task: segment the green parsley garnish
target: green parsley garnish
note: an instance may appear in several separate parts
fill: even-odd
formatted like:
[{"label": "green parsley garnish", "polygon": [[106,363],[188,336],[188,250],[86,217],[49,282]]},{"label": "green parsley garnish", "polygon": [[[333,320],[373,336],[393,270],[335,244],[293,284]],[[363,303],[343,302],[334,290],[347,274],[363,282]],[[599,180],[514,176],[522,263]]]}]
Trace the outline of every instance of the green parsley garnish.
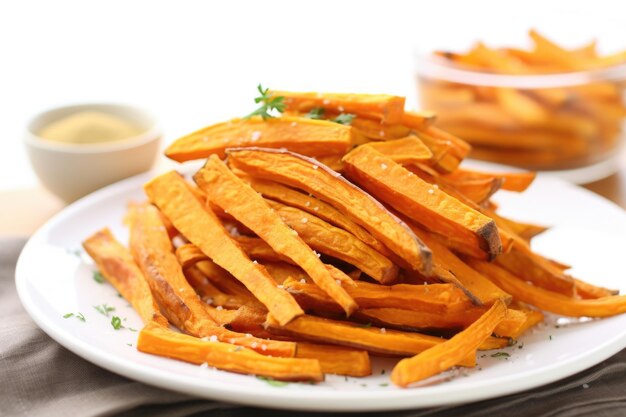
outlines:
[{"label": "green parsley garnish", "polygon": [[288,383],[283,381],[279,381],[269,377],[259,376],[256,378],[265,382],[269,385],[275,387],[284,387],[288,385]]},{"label": "green parsley garnish", "polygon": [[355,115],[351,114],[341,113],[334,119],[332,121],[339,124],[346,125],[350,125],[355,117]]},{"label": "green parsley garnish", "polygon": [[97,283],[101,284],[105,282],[105,280],[103,276],[100,272],[101,271],[94,271],[93,274],[93,278]]},{"label": "green parsley garnish", "polygon": [[382,387],[386,387],[390,385],[387,383],[380,383],[379,386]]},{"label": "green parsley garnish", "polygon": [[[325,108],[321,107],[314,107],[303,117],[316,120],[321,120],[326,112]],[[342,113],[333,119],[328,120],[343,125],[350,125],[355,117],[356,116],[352,114]]]},{"label": "green parsley garnish", "polygon": [[491,357],[510,357],[510,354],[506,352],[497,352],[493,354],[492,353]]},{"label": "green parsley garnish", "polygon": [[303,117],[316,120],[318,120],[322,119],[324,114],[325,114],[325,109],[322,107],[314,107]]},{"label": "green parsley garnish", "polygon": [[74,317],[79,320],[83,322],[86,322],[86,320],[85,316],[81,313],[80,312],[75,314],[70,312],[63,315],[63,318],[68,319],[66,318]]},{"label": "green parsley garnish", "polygon": [[113,316],[111,320],[111,323],[112,327],[116,330],[120,330],[118,329],[123,328],[121,319],[117,316]]},{"label": "green parsley garnish", "polygon": [[359,327],[364,328],[369,328],[373,325],[371,324],[373,323],[369,322],[364,324],[359,325]]},{"label": "green parsley garnish", "polygon": [[285,108],[284,97],[281,96],[277,97],[272,96],[268,88],[264,89],[260,83],[256,88],[261,95],[253,100],[258,104],[261,103],[261,106],[251,113],[243,118],[246,119],[256,116],[261,116],[264,120],[275,117],[272,112],[282,113]]},{"label": "green parsley garnish", "polygon": [[113,311],[115,311],[115,307],[110,306],[106,304],[102,304],[102,305],[93,306],[99,313],[107,317],[109,317],[109,313]]}]

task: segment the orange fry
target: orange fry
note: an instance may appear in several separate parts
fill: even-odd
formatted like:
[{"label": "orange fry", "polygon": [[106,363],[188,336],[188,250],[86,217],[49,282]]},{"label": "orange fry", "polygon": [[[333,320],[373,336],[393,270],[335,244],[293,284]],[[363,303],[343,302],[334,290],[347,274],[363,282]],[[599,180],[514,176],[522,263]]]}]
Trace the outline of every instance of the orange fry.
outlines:
[{"label": "orange fry", "polygon": [[474,352],[491,334],[500,321],[504,319],[507,310],[505,304],[497,300],[488,311],[470,326],[450,339],[411,358],[401,360],[394,368],[391,375],[391,380],[398,386],[405,387],[414,382],[427,378],[457,365],[461,359]]}]

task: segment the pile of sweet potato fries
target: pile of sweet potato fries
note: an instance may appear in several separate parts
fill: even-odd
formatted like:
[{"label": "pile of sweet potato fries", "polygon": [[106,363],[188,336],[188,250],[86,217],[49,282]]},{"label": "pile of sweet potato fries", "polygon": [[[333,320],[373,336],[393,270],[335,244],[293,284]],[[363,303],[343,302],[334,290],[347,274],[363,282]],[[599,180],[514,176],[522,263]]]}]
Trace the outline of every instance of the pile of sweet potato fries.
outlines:
[{"label": "pile of sweet potato fries", "polygon": [[[530,50],[512,48],[491,48],[480,41],[467,53],[437,52],[446,65],[468,70],[467,83],[450,81],[427,77],[421,79],[420,88],[423,106],[437,112],[439,126],[471,143],[473,147],[472,157],[515,165],[532,169],[565,169],[588,165],[605,159],[616,151],[624,134],[623,125],[626,118],[626,104],[624,100],[624,70],[617,76],[618,69],[602,73],[604,69],[626,64],[626,51],[603,56],[598,53],[595,41],[576,49],[566,49],[532,29],[529,33],[533,46]],[[502,74],[518,77],[504,85],[471,84],[471,73]],[[535,75],[566,74],[561,78],[555,78],[539,87]]]},{"label": "pile of sweet potato fries", "polygon": [[[389,376],[394,383],[403,387],[455,366],[475,366],[477,350],[502,348],[544,319],[540,309],[568,316],[603,317],[626,312],[626,297],[566,275],[567,266],[532,252],[528,241],[546,228],[501,217],[489,198],[498,190],[524,191],[534,179],[533,173],[497,173],[472,171],[458,166],[471,149],[465,142],[437,128],[433,115],[404,111],[404,97],[377,95],[300,93],[273,91],[270,96],[281,99],[281,117],[236,119],[204,128],[172,143],[165,155],[180,162],[208,157],[204,166],[189,180],[173,170],[144,184],[148,202],[130,204],[125,221],[131,232],[127,249],[106,228],[85,239],[84,246],[106,279],[130,302],[145,323],[136,345],[140,351],[230,371],[289,381],[322,381],[326,373],[363,377],[371,374],[370,354],[402,358]],[[349,113],[350,125],[336,122]]]}]

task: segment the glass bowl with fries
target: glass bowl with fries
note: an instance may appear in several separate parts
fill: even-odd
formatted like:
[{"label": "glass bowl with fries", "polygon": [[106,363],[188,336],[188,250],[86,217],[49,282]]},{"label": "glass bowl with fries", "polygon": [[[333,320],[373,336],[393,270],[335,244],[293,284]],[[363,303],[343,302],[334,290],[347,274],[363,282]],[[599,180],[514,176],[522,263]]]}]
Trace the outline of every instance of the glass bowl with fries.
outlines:
[{"label": "glass bowl with fries", "polygon": [[464,139],[472,145],[471,157],[535,170],[555,171],[563,178],[579,183],[591,182],[614,173],[618,165],[618,156],[624,132],[626,110],[624,89],[626,85],[626,51],[608,54],[599,54],[595,41],[575,49],[564,48],[531,29],[532,48],[522,49],[510,47],[492,48],[479,41],[466,53],[439,51],[420,59],[418,71],[419,97],[422,108],[436,112],[438,126]]}]

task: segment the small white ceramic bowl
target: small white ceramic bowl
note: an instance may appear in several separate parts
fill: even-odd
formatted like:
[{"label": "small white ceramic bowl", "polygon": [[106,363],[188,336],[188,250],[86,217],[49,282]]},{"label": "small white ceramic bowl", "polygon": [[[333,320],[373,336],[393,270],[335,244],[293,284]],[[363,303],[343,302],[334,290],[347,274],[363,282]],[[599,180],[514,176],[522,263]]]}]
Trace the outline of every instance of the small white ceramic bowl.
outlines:
[{"label": "small white ceramic bowl", "polygon": [[[57,108],[43,112],[32,119],[27,126],[24,140],[30,160],[35,172],[44,186],[66,202],[71,202],[104,186],[150,169],[153,164],[160,145],[161,133],[154,118],[147,112],[132,106],[116,104],[83,104]],[[86,144],[72,144],[44,139],[37,135],[44,126],[59,119],[81,111],[97,111],[114,115],[142,128],[142,133],[131,138],[110,142]]]}]

